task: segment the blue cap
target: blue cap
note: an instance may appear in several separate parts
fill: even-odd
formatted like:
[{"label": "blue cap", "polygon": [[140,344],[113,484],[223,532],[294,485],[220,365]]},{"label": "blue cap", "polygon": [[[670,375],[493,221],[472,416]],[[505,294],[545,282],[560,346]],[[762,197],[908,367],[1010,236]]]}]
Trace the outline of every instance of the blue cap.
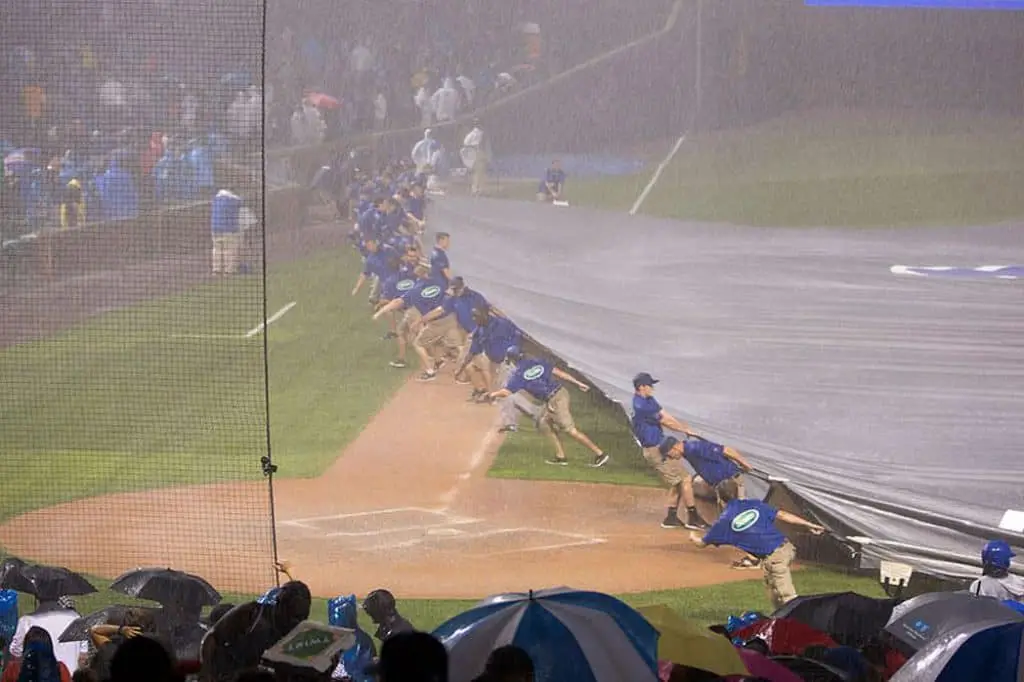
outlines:
[{"label": "blue cap", "polygon": [[520,360],[523,355],[521,348],[517,346],[513,345],[506,349],[505,358],[509,360]]},{"label": "blue cap", "polygon": [[983,549],[981,557],[983,565],[988,565],[1004,569],[1009,569],[1011,560],[1015,555],[1008,543],[1002,540],[994,540],[987,543]]},{"label": "blue cap", "polygon": [[650,373],[642,372],[633,377],[633,384],[635,389],[636,389],[642,386],[653,386],[659,382],[659,380],[654,378]]}]

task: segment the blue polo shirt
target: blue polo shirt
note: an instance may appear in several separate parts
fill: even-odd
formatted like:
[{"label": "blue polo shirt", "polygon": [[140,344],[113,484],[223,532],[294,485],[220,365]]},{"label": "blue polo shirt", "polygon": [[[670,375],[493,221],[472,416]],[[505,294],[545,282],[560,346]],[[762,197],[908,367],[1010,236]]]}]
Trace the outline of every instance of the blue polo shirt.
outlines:
[{"label": "blue polo shirt", "polygon": [[502,317],[492,316],[487,324],[482,327],[477,327],[474,332],[469,353],[473,356],[483,353],[494,363],[500,363],[504,361],[506,352],[509,347],[522,345],[522,333],[516,325],[509,320]]},{"label": "blue polo shirt", "polygon": [[524,391],[540,401],[546,401],[563,386],[553,375],[553,364],[545,360],[534,358],[525,358],[516,365],[506,384],[506,388],[513,393]]},{"label": "blue polo shirt", "polygon": [[757,557],[767,557],[788,540],[775,526],[774,522],[777,516],[777,510],[769,505],[758,500],[732,500],[727,506],[713,526],[708,530],[703,539],[704,543],[710,545],[726,545],[736,547]]},{"label": "blue polo shirt", "polygon": [[410,196],[406,202],[406,211],[420,221],[424,220],[425,213],[426,197],[420,197]]},{"label": "blue polo shirt", "polygon": [[381,288],[381,295],[384,300],[393,300],[400,297],[414,288],[417,282],[416,277],[409,272],[404,272],[400,271],[393,274],[383,281]]},{"label": "blue polo shirt", "polygon": [[446,251],[436,246],[432,252],[430,260],[431,269],[430,273],[431,277],[443,279],[447,284],[447,279],[442,272],[450,267],[450,262]]},{"label": "blue polo shirt", "polygon": [[740,473],[738,465],[724,455],[724,447],[719,444],[699,439],[688,439],[685,443],[683,457],[704,480],[708,485],[715,486],[724,481],[732,478]]},{"label": "blue polo shirt", "polygon": [[633,415],[631,421],[634,436],[643,448],[655,447],[661,444],[664,437],[664,431],[660,421],[660,415],[662,408],[658,402],[653,396],[645,397],[635,394],[632,403]]},{"label": "blue polo shirt", "polygon": [[560,191],[566,179],[566,173],[561,169],[557,169],[549,168],[546,172],[544,177],[539,186],[539,191],[545,193],[548,191],[547,186],[549,184],[553,185],[556,191]]},{"label": "blue polo shirt", "polygon": [[485,298],[479,292],[466,288],[461,295],[448,297],[444,304],[445,315],[454,313],[460,327],[468,333],[472,333],[477,326],[473,319],[473,311],[477,308],[487,309],[489,305]]},{"label": "blue polo shirt", "polygon": [[417,309],[421,315],[425,315],[444,304],[446,297],[446,286],[444,282],[433,278],[428,278],[418,282],[411,290],[402,295],[402,299],[407,307],[411,306]]},{"label": "blue polo shirt", "polygon": [[394,256],[393,251],[379,246],[376,252],[366,254],[362,273],[366,276],[376,276],[382,281],[388,278],[394,271],[389,265],[388,260]]}]

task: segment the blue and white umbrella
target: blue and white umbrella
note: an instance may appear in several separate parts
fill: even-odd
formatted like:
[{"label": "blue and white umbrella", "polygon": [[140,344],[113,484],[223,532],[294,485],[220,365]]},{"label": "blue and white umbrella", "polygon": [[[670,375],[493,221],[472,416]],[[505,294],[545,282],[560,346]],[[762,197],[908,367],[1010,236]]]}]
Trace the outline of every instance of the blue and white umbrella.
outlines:
[{"label": "blue and white umbrella", "polygon": [[920,650],[891,678],[889,682],[1024,682],[1024,622],[983,621],[956,628],[933,640]]},{"label": "blue and white umbrella", "polygon": [[537,682],[645,682],[657,680],[657,630],[639,613],[624,603],[608,595],[563,587],[527,593],[509,593],[490,597],[466,612],[447,621],[432,633],[449,649],[451,682],[469,682],[482,673],[489,653],[500,646],[515,645],[528,652],[534,664]]}]

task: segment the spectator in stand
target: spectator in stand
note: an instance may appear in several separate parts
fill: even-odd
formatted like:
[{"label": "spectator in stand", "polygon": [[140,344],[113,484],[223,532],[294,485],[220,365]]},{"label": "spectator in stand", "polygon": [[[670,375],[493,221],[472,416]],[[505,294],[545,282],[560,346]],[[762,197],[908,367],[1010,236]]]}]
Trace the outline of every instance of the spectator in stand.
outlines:
[{"label": "spectator in stand", "polygon": [[141,634],[128,640],[119,647],[111,660],[110,669],[110,682],[176,682],[180,677],[176,674],[174,658],[165,646],[157,640]]},{"label": "spectator in stand", "polygon": [[446,682],[449,678],[447,649],[430,634],[418,632],[404,632],[385,640],[381,650],[380,662],[372,669],[376,673],[380,682]]},{"label": "spectator in stand", "polygon": [[566,178],[566,175],[561,166],[560,160],[556,159],[546,171],[538,187],[537,200],[549,202],[558,201],[562,200],[562,195]]},{"label": "spectator in stand", "polygon": [[58,643],[60,636],[71,622],[81,616],[75,609],[73,602],[65,597],[52,601],[48,600],[40,601],[35,611],[20,618],[9,648],[11,656],[17,658],[22,656],[25,651],[24,643],[28,632],[34,628],[41,628],[49,635],[51,648],[59,661],[71,672],[77,671],[81,660],[88,651],[87,646],[84,642]]},{"label": "spectator in stand", "polygon": [[38,626],[31,626],[24,635],[22,655],[7,664],[0,679],[4,682],[71,682],[71,673],[66,664],[55,656],[53,639],[47,630]]},{"label": "spectator in stand", "polygon": [[1010,573],[1012,559],[1015,555],[1008,543],[1002,540],[995,540],[987,543],[981,552],[982,568],[982,577],[971,584],[970,592],[977,595],[991,597],[1001,600],[1024,601],[1024,578]]},{"label": "spectator in stand", "polygon": [[432,103],[432,108],[437,123],[446,123],[454,120],[458,114],[460,106],[459,93],[455,86],[452,78],[445,78],[441,87],[437,89],[431,97]]},{"label": "spectator in stand", "polygon": [[533,662],[528,653],[522,648],[512,645],[506,645],[498,648],[491,652],[482,675],[476,678],[475,682],[533,682],[535,673]]},{"label": "spectator in stand", "polygon": [[491,160],[491,149],[489,137],[481,128],[479,119],[475,119],[473,123],[473,129],[464,137],[462,155],[464,165],[470,168],[472,174],[471,193],[475,196],[482,194],[486,185],[486,178],[487,170]]},{"label": "spectator in stand", "polygon": [[[693,543],[700,548],[723,545],[732,546],[758,558],[761,562],[766,587],[773,606],[776,610],[798,596],[794,586],[790,567],[796,556],[795,547],[774,524],[776,520],[809,530],[813,535],[822,535],[826,528],[783,510],[779,510],[759,500],[730,499],[719,518],[702,538],[697,532],[691,532],[690,537]],[[723,490],[722,497],[727,497],[729,493]]]},{"label": "spectator in stand", "polygon": [[420,113],[420,126],[425,127],[433,125],[435,113],[434,108],[434,102],[428,89],[429,85],[429,80],[417,89],[413,97],[413,101],[416,108]]},{"label": "spectator in stand", "polygon": [[[376,589],[367,595],[362,605],[363,609],[377,627],[375,635],[379,641],[386,644],[393,636],[416,631],[414,626],[398,612],[396,601],[392,593],[385,589]],[[382,659],[384,654],[382,648]]]}]

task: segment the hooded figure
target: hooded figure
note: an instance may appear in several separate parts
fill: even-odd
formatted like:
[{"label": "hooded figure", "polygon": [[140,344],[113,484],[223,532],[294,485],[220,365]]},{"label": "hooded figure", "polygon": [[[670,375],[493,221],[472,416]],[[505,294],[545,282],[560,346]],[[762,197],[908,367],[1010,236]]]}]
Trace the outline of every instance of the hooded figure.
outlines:
[{"label": "hooded figure", "polygon": [[450,121],[456,117],[459,107],[459,95],[458,91],[455,87],[453,79],[449,78],[445,78],[441,87],[432,95],[431,99],[434,112],[438,123]]},{"label": "hooded figure", "polygon": [[433,100],[427,90],[425,85],[421,85],[414,96],[413,99],[414,104],[421,113],[421,126],[427,126],[432,125],[434,116]]},{"label": "hooded figure", "polygon": [[373,682],[373,676],[365,672],[366,668],[371,664],[376,656],[376,650],[372,638],[364,631],[359,628],[357,620],[357,601],[355,595],[348,595],[329,600],[328,605],[329,625],[336,627],[346,628],[355,630],[356,643],[350,648],[343,652],[338,665],[332,674],[333,679],[350,679],[354,682]]},{"label": "hooded figure", "polygon": [[398,613],[394,596],[388,590],[378,589],[371,592],[363,602],[363,609],[377,627],[375,635],[382,643],[395,634],[415,631],[413,625]]},{"label": "hooded figure", "polygon": [[440,143],[433,138],[432,130],[428,128],[424,132],[423,138],[414,145],[411,153],[412,159],[416,167],[416,173],[422,173],[429,166],[433,165],[436,156],[440,149]]},{"label": "hooded figure", "polygon": [[472,172],[472,180],[471,191],[473,195],[479,195],[483,190],[486,180],[486,172],[491,159],[491,151],[489,138],[482,129],[479,120],[474,120],[474,127],[464,138],[461,156],[464,164]]}]

